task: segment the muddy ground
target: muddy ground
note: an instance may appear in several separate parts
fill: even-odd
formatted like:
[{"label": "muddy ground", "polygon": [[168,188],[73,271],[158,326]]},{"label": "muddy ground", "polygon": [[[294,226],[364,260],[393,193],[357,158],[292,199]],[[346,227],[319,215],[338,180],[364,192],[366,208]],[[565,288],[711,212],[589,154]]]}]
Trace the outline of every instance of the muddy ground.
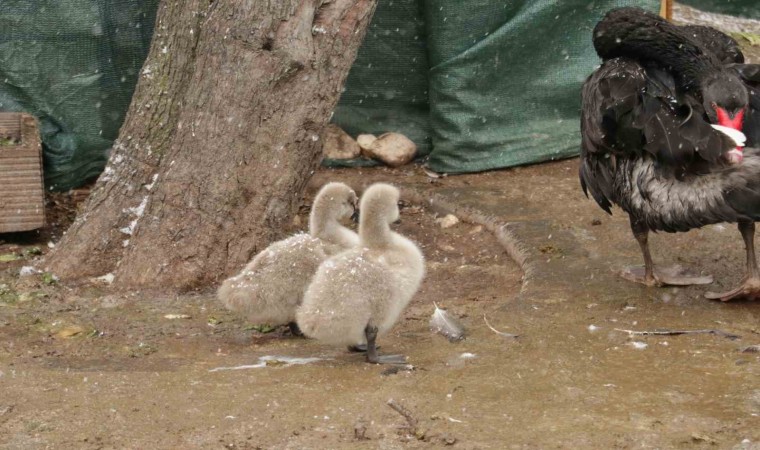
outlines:
[{"label": "muddy ground", "polygon": [[[431,179],[417,166],[400,169],[321,170],[312,181],[311,192],[327,180],[345,180],[360,190],[379,179],[402,186],[407,203],[398,229],[420,243],[427,258],[429,272],[422,288],[390,335],[381,340],[382,351],[406,354],[415,370],[395,372],[363,362],[362,356],[289,335],[283,328],[264,333],[221,309],[211,291],[174,296],[143,292],[114,293],[100,283],[68,288],[43,273],[18,277],[20,268],[36,264],[57,232],[6,237],[0,255],[17,254],[22,259],[0,263],[0,448],[441,448],[760,448],[760,355],[742,350],[760,343],[760,303],[721,304],[701,299],[703,289],[645,289],[619,280],[610,270],[620,262],[638,263],[637,249],[620,214],[609,219],[580,194],[575,177],[577,160],[477,175]],[[681,260],[712,272],[727,286],[740,277],[741,253],[739,237],[714,227],[688,234],[653,237],[657,260]],[[445,230],[435,221],[443,212],[434,195],[487,212],[488,220],[541,225],[526,235],[514,234],[531,258],[521,263],[531,271],[527,276],[484,225],[463,221]],[[469,331],[466,340],[453,343],[427,329],[434,301],[461,319]],[[615,329],[716,329],[740,335],[739,340],[712,335],[632,337]],[[288,365],[285,357],[322,358],[309,364]],[[521,335],[517,339],[501,336],[485,326],[484,313],[495,329]],[[408,419],[387,405],[391,399],[408,412]],[[292,228],[305,225],[306,205]],[[223,370],[248,365],[264,367]]]}]

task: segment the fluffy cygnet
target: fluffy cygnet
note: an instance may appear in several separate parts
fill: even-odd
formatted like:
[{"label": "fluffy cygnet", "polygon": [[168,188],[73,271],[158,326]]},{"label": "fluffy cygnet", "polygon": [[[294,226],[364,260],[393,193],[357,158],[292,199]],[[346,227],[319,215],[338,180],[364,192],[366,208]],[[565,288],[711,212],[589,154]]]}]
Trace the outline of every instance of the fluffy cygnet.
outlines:
[{"label": "fluffy cygnet", "polygon": [[331,257],[321,264],[304,296],[303,304],[298,308],[296,317],[298,325],[304,334],[329,344],[355,346],[367,343],[367,361],[374,363],[404,363],[406,358],[400,355],[382,356],[377,355],[376,338],[388,332],[397,321],[401,313],[418,289],[424,276],[425,267],[423,254],[413,242],[390,229],[390,224],[399,219],[399,190],[391,185],[379,183],[369,187],[361,198],[361,213],[359,231],[360,245]]},{"label": "fluffy cygnet", "polygon": [[359,239],[356,233],[341,225],[340,221],[357,213],[357,195],[350,187],[342,183],[333,182],[324,185],[315,198],[310,215],[309,233],[300,233],[272,244],[260,253],[237,275],[226,280],[218,290],[218,296],[225,307],[246,317],[251,323],[276,325],[289,324],[295,335],[300,333],[295,325],[295,312],[310,281],[321,263],[332,255],[359,244]]}]

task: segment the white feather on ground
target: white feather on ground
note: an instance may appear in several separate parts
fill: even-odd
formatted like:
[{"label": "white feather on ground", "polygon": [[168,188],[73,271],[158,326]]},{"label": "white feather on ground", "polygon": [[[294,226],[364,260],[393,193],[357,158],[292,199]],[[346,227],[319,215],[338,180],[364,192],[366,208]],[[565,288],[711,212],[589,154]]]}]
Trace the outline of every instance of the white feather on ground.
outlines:
[{"label": "white feather on ground", "polygon": [[435,309],[432,315],[429,323],[431,331],[438,333],[446,337],[452,342],[460,340],[465,337],[465,329],[461,323],[452,315],[442,309],[434,302]]}]

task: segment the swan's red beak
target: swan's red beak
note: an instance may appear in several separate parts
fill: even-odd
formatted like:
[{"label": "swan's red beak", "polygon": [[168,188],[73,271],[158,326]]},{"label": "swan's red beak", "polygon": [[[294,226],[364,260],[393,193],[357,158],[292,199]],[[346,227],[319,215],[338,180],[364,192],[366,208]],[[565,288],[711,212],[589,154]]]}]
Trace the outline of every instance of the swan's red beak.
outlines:
[{"label": "swan's red beak", "polygon": [[[743,121],[745,113],[745,109],[741,109],[732,117],[728,111],[720,106],[714,105],[717,114],[718,124],[730,128],[742,131],[743,125]],[[737,146],[736,148],[729,151],[726,156],[729,161],[733,164],[741,163],[743,159],[743,146]]]},{"label": "swan's red beak", "polygon": [[741,132],[743,127],[743,122],[745,111],[744,109],[738,111],[733,117],[722,107],[716,106],[715,108],[717,115],[718,120],[718,124],[724,126],[735,129]]}]

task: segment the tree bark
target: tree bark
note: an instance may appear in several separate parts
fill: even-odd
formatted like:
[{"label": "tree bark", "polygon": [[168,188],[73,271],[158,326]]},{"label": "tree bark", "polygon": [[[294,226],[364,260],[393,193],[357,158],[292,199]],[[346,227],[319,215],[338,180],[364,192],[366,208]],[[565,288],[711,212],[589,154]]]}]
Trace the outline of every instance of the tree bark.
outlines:
[{"label": "tree bark", "polygon": [[184,289],[204,286],[240,268],[255,254],[279,236],[281,227],[291,220],[307,182],[319,162],[321,151],[320,133],[329,120],[376,4],[376,0],[161,0],[152,44],[126,118],[109,160],[83,211],[45,262],[48,269],[65,280],[113,273],[119,287],[160,287]]}]

